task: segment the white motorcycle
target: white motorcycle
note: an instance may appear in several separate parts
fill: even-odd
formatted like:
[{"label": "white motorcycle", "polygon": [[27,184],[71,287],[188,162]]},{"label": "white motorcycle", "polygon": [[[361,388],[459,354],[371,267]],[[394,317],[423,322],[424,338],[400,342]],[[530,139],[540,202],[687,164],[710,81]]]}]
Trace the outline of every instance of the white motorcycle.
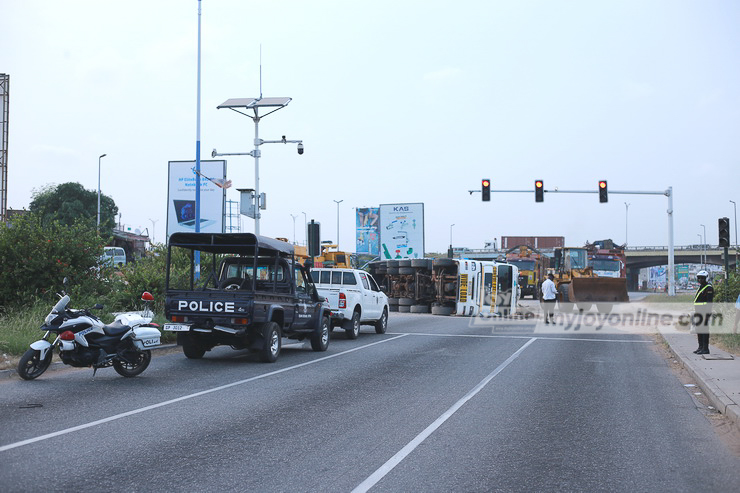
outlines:
[{"label": "white motorcycle", "polygon": [[[75,310],[67,307],[71,298],[64,292],[40,328],[46,332],[41,339],[31,344],[20,360],[18,367],[18,373],[23,379],[30,380],[37,378],[47,370],[50,365],[54,348],[58,348],[61,361],[73,367],[93,367],[94,373],[100,368],[112,366],[116,372],[125,377],[131,377],[141,374],[148,366],[151,359],[151,348],[160,345],[161,334],[156,324],[152,324],[153,313],[148,309],[143,315],[136,313],[124,313],[117,316],[113,323],[106,325],[87,309]],[[153,302],[153,296],[145,291],[140,299],[146,302]],[[92,309],[102,309],[102,305],[97,304]],[[48,341],[52,334],[56,336],[52,342]]]}]

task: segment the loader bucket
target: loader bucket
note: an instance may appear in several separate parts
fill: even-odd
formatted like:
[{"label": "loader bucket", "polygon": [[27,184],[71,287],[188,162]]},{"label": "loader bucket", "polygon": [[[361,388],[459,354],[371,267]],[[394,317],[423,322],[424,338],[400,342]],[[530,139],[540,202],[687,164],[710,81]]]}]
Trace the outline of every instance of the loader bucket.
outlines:
[{"label": "loader bucket", "polygon": [[627,302],[628,298],[627,287],[625,278],[585,277],[576,277],[571,280],[568,292],[570,301],[578,303],[604,303]]}]

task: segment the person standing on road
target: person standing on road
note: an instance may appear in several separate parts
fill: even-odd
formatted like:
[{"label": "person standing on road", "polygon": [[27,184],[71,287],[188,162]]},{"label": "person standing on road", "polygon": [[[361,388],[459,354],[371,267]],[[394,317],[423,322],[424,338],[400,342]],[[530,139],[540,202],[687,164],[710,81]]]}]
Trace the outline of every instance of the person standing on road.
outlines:
[{"label": "person standing on road", "polygon": [[708,281],[708,271],[702,270],[697,273],[697,281],[700,283],[694,300],[694,309],[693,324],[696,328],[699,347],[693,352],[696,354],[709,354],[709,325],[712,317],[713,287]]},{"label": "person standing on road", "polygon": [[557,292],[554,281],[554,276],[551,272],[543,283],[541,287],[543,306],[545,317],[545,323],[549,324],[551,320],[554,324],[554,309],[557,296]]},{"label": "person standing on road", "polygon": [[738,324],[740,321],[740,296],[739,294],[735,304],[735,318],[733,330],[733,334],[737,334],[738,332]]}]

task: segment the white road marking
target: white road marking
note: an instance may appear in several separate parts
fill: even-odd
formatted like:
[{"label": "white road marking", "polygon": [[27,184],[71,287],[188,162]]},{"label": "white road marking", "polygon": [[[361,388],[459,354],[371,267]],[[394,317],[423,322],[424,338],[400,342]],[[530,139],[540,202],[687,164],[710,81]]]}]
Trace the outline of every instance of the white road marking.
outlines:
[{"label": "white road marking", "polygon": [[353,490],[353,493],[362,493],[366,492],[375,485],[411,453],[427,438],[468,401],[483,389],[486,385],[512,362],[530,345],[539,338],[533,337],[502,363],[490,374],[486,377],[475,387],[471,391],[458,401],[390,459]]},{"label": "white road marking", "polygon": [[53,438],[100,425],[130,416],[138,414],[162,407],[223,390],[293,370],[344,355],[380,344],[395,340],[407,336],[403,334],[392,338],[386,339],[313,360],[303,363],[228,384],[184,396],[152,405],[129,411],[80,425],[29,439],[2,446],[0,446],[0,452],[2,452]]},{"label": "white road marking", "polygon": [[576,337],[550,337],[527,335],[505,335],[469,334],[451,334],[429,333],[399,333],[387,332],[386,335],[401,335],[420,336],[443,337],[457,337],[480,338],[495,338],[518,339],[530,339],[534,337],[539,340],[568,341],[606,342],[627,343],[651,343],[655,342],[651,340],[623,339],[615,339]]}]

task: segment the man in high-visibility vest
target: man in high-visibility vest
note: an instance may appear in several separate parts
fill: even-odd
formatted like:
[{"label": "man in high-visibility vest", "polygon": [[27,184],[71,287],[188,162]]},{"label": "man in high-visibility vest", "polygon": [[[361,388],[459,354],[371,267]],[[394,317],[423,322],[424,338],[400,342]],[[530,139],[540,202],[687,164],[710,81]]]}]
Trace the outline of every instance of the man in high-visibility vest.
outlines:
[{"label": "man in high-visibility vest", "polygon": [[713,287],[708,281],[708,271],[702,270],[697,273],[697,279],[699,286],[694,299],[694,310],[693,323],[696,329],[699,347],[694,353],[701,355],[710,353],[709,348],[709,327],[712,317]]}]

